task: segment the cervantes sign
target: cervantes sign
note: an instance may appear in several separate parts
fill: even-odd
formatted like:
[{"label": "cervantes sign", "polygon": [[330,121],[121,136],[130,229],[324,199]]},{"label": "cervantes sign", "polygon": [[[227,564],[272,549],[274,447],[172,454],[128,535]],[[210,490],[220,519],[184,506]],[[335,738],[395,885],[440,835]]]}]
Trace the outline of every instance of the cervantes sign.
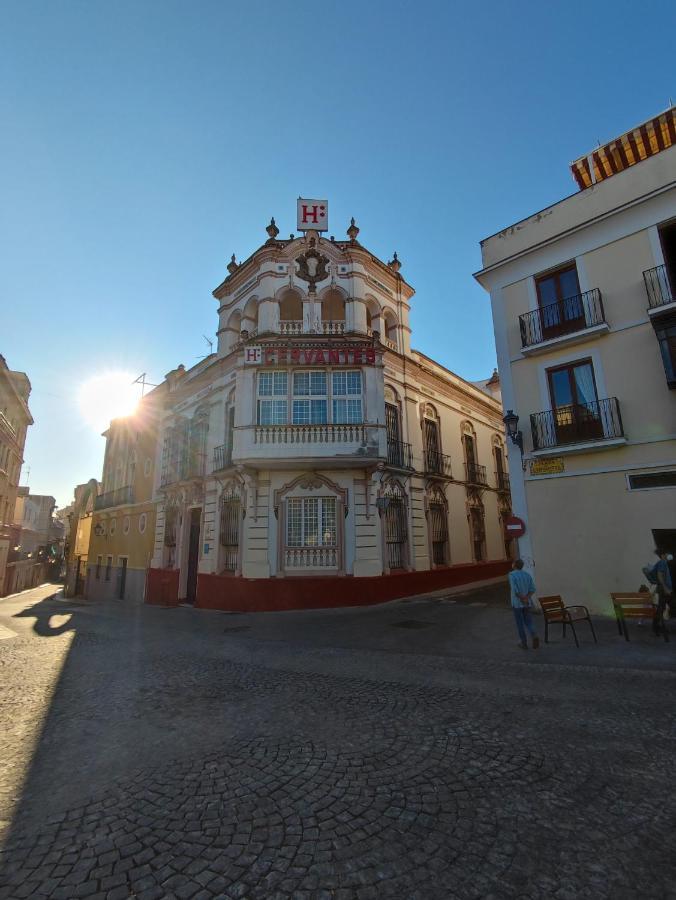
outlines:
[{"label": "cervantes sign", "polygon": [[251,346],[244,348],[244,363],[251,365],[277,365],[281,364],[304,365],[376,365],[376,352],[374,347],[342,345],[339,347],[330,346],[325,348],[317,347],[304,348],[290,347],[271,347]]}]

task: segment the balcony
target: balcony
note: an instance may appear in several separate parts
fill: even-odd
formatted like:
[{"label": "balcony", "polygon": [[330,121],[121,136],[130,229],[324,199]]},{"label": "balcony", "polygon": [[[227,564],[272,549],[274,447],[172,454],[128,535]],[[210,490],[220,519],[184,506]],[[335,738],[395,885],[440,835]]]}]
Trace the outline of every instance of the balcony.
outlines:
[{"label": "balcony", "polygon": [[588,445],[593,445],[599,449],[626,443],[618,401],[614,398],[607,398],[579,405],[571,405],[537,413],[531,415],[531,427],[534,452],[545,455],[552,450],[560,451],[564,450],[589,449]]},{"label": "balcony", "polygon": [[436,450],[429,448],[424,448],[424,460],[425,474],[452,478],[452,473],[451,460],[450,456],[445,455]]},{"label": "balcony", "polygon": [[667,269],[664,264],[642,272],[649,302],[648,312],[650,316],[661,311],[672,304],[676,305],[675,293],[672,289]]},{"label": "balcony", "polygon": [[388,440],[387,445],[387,463],[391,466],[402,469],[412,469],[412,451],[411,444],[402,441]]},{"label": "balcony", "polygon": [[318,322],[314,329],[305,329],[303,320],[280,320],[279,325],[279,330],[280,334],[289,336],[309,333],[329,335],[343,335],[345,331],[345,321],[326,321]]},{"label": "balcony", "polygon": [[591,339],[609,330],[605,317],[601,295],[597,288],[578,295],[572,296],[556,303],[541,307],[519,316],[522,350],[525,356],[556,346]]},{"label": "balcony", "polygon": [[213,457],[213,466],[212,471],[214,472],[229,468],[232,464],[232,450],[225,445],[221,445],[214,448]]},{"label": "balcony", "polygon": [[163,487],[186,480],[203,477],[206,473],[206,460],[205,455],[201,453],[183,460],[180,465],[170,465],[162,472],[160,486]]},{"label": "balcony", "polygon": [[256,426],[254,432],[254,443],[259,444],[341,444],[365,441],[365,427],[361,424],[318,424],[311,425]]},{"label": "balcony", "polygon": [[363,467],[368,460],[376,461],[386,459],[386,435],[384,426],[363,423],[351,424],[324,423],[312,424],[254,425],[235,429],[232,459],[234,464],[277,469],[295,468],[299,465],[313,465],[317,463],[339,463],[343,467]]},{"label": "balcony", "polygon": [[496,474],[496,481],[497,491],[510,492],[510,478],[507,473],[498,471]]},{"label": "balcony", "polygon": [[283,566],[286,571],[297,571],[338,569],[338,548],[329,546],[313,546],[311,547],[285,547],[283,555]]},{"label": "balcony", "polygon": [[475,463],[465,463],[466,483],[472,485],[487,485],[487,478],[486,467]]},{"label": "balcony", "polygon": [[94,509],[98,511],[122,505],[134,503],[134,495],[133,486],[129,485],[118,489],[104,493],[96,497],[94,501]]}]

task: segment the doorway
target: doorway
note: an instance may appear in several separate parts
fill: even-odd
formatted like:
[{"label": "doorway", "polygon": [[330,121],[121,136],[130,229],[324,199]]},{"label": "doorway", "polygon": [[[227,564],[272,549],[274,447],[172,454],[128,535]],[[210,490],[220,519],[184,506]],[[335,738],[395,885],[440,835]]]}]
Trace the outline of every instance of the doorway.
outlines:
[{"label": "doorway", "polygon": [[194,604],[196,598],[197,576],[198,569],[201,517],[201,508],[191,508],[190,515],[188,556],[186,598],[188,603]]},{"label": "doorway", "polygon": [[124,599],[126,586],[127,564],[128,560],[127,557],[119,557],[118,576],[118,589],[117,593],[118,599]]},{"label": "doorway", "polygon": [[652,532],[656,549],[663,553],[665,552],[672,555],[672,560],[667,564],[669,565],[672,579],[672,584],[676,584],[676,529],[652,529]]}]

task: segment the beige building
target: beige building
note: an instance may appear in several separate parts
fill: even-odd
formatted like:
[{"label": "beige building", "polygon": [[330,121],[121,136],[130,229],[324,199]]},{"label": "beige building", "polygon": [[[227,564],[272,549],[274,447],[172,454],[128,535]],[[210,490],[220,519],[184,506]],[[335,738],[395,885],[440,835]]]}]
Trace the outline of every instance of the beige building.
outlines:
[{"label": "beige building", "polygon": [[150,602],[186,601],[210,607],[260,609],[365,603],[504,577],[510,551],[501,522],[511,511],[498,376],[473,385],[411,347],[410,311],[415,291],[401,273],[401,260],[380,261],[358,239],[359,229],[352,220],[344,241],[308,229],[303,235],[282,240],[273,219],[267,229],[268,239],[241,264],[231,260],[226,278],[214,291],[219,317],[218,351],[187,371],[182,365],[168,374],[161,427],[155,544],[148,585]]},{"label": "beige building", "polygon": [[9,592],[6,583],[6,570],[10,550],[15,546],[18,535],[18,524],[15,519],[15,508],[27,429],[33,422],[28,405],[31,386],[26,374],[9,369],[4,358],[0,354],[0,596]]},{"label": "beige building", "polygon": [[676,553],[676,181],[676,109],[671,109],[572,163],[579,192],[482,241],[483,269],[475,276],[490,294],[504,406],[518,417],[524,452],[513,442],[509,447],[514,513],[526,522],[526,533],[519,541],[520,553],[534,572],[540,594],[562,594],[566,602],[587,604],[598,612],[611,612],[610,591],[635,591],[644,579],[640,569],[652,560],[654,546]]}]

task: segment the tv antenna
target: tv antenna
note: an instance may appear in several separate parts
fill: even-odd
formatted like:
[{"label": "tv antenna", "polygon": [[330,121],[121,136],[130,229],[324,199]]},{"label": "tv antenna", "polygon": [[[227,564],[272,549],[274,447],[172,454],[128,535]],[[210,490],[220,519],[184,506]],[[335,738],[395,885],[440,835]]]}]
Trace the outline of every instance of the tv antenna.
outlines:
[{"label": "tv antenna", "polygon": [[142,392],[141,396],[143,397],[145,392],[145,387],[154,387],[159,386],[146,381],[146,377],[147,373],[143,372],[131,384],[141,384],[142,388]]},{"label": "tv antenna", "polygon": [[205,335],[203,335],[204,340],[206,341],[209,346],[209,354],[210,356],[213,352],[213,341],[210,339]]}]

